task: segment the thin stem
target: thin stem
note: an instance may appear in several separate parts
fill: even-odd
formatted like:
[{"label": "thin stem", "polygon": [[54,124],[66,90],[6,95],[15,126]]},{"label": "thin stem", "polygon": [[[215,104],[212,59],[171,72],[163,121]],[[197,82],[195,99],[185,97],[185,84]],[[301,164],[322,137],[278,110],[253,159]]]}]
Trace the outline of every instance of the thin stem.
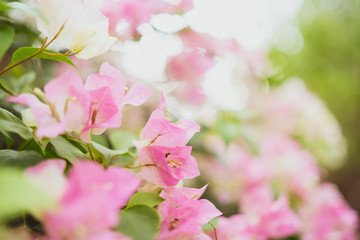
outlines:
[{"label": "thin stem", "polygon": [[125,168],[128,167],[134,163],[134,162],[137,158],[138,157],[134,157],[128,164],[124,166]]},{"label": "thin stem", "polygon": [[35,234],[37,233],[35,232],[27,225],[25,213],[24,211],[23,214],[22,213],[24,228],[25,228],[31,232]]},{"label": "thin stem", "polygon": [[144,164],[146,165],[141,165],[133,167],[130,167],[128,166],[124,168],[134,169],[137,169],[143,167],[157,166],[154,164]]},{"label": "thin stem", "polygon": [[91,144],[89,143],[85,145],[87,146],[91,159],[94,160],[95,160],[95,159],[92,152],[91,148]]},{"label": "thin stem", "polygon": [[[13,96],[17,95],[14,93],[14,92],[4,85],[2,81],[0,81],[0,88],[2,89],[10,95]],[[1,72],[0,74],[1,76]]]},{"label": "thin stem", "polygon": [[66,20],[63,25],[62,25],[60,29],[51,41],[42,48],[45,49],[59,36],[59,35],[63,29],[67,21],[68,20]]},{"label": "thin stem", "polygon": [[87,147],[87,144],[72,137],[67,134],[64,135],[69,139],[69,140],[74,141],[86,147]]},{"label": "thin stem", "polygon": [[7,67],[1,71],[0,70],[0,75],[1,75],[7,71],[27,61],[39,54],[44,50],[40,48],[40,49],[30,56],[13,64]]},{"label": "thin stem", "polygon": [[[47,42],[48,38],[47,37],[45,38],[43,43],[40,49],[30,56],[15,63],[7,67],[0,71],[0,76],[4,73],[13,68],[31,59],[41,53],[55,40],[63,29],[65,24],[66,23],[64,23],[58,32],[54,37],[48,44]],[[6,90],[1,86],[4,90],[10,94],[11,90],[10,92]],[[12,94],[10,95],[14,95],[16,94]]]},{"label": "thin stem", "polygon": [[56,56],[67,56],[65,54],[61,53],[55,53],[43,52],[41,53],[45,55]]},{"label": "thin stem", "polygon": [[216,229],[211,222],[208,222],[212,227],[214,230],[215,240],[217,240],[217,234]]}]

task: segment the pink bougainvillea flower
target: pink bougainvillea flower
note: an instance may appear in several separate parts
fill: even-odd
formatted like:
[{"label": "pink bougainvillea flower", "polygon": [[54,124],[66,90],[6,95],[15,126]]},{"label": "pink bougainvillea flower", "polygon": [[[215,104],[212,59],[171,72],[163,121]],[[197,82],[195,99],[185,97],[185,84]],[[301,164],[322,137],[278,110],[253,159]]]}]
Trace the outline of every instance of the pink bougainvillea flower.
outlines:
[{"label": "pink bougainvillea flower", "polygon": [[31,108],[35,116],[38,126],[36,132],[36,136],[40,138],[46,137],[53,138],[66,132],[66,131],[79,130],[83,125],[86,120],[86,117],[89,106],[89,95],[85,90],[81,78],[73,71],[69,71],[48,83],[45,87],[45,98],[46,104],[42,102],[33,95],[29,94],[22,94],[18,96],[8,98],[7,101],[23,104]]},{"label": "pink bougainvillea flower", "polygon": [[191,146],[176,147],[172,147],[158,146],[148,146],[140,149],[138,160],[146,166],[142,168],[140,175],[146,180],[151,183],[155,184],[159,186],[168,187],[177,185],[180,180],[185,179],[194,178],[200,174],[198,168],[195,158],[190,155],[192,148]]},{"label": "pink bougainvillea flower", "polygon": [[79,160],[73,166],[69,175],[69,184],[60,202],[59,208],[54,211],[50,211],[45,214],[44,222],[45,228],[50,238],[54,240],[73,239],[85,240],[92,239],[118,239],[122,236],[110,231],[119,221],[118,214],[119,209],[124,206],[140,184],[140,180],[133,174],[121,168],[114,167],[104,170],[102,166],[94,162]]},{"label": "pink bougainvillea flower", "polygon": [[182,119],[176,124],[171,123],[165,118],[163,113],[165,105],[165,100],[163,96],[162,97],[159,109],[154,110],[150,117],[141,134],[140,138],[141,142],[140,145],[157,145],[169,147],[185,146],[194,134],[200,130],[200,126],[196,123],[190,120],[186,119]]},{"label": "pink bougainvillea flower", "polygon": [[[158,207],[159,212],[162,220],[160,232],[156,239],[160,240],[171,239],[210,239],[202,231],[201,227],[212,219],[222,214],[212,203],[205,199],[198,199],[197,193],[202,193],[204,189],[194,190],[188,188],[184,190],[173,188],[165,191],[161,196],[167,197],[171,195],[169,200],[165,199]],[[176,207],[172,204],[179,203]],[[194,194],[194,199],[190,197]]]},{"label": "pink bougainvillea flower", "polygon": [[91,101],[91,105],[89,109],[88,116],[85,128],[82,130],[81,135],[82,140],[90,143],[91,134],[101,134],[108,128],[116,128],[121,126],[121,112],[125,104],[130,104],[134,106],[139,106],[151,95],[151,91],[147,88],[139,84],[135,84],[125,95],[126,81],[122,73],[107,63],[103,63],[100,68],[100,74],[93,74],[88,77],[85,86],[85,88],[89,93]]},{"label": "pink bougainvillea flower", "polygon": [[247,217],[252,220],[251,223],[254,234],[261,239],[274,238],[283,238],[292,235],[299,231],[301,224],[299,217],[295,213],[289,206],[288,198],[284,195],[281,195],[277,200],[273,201],[273,194],[271,188],[266,185],[258,186],[247,190],[244,194],[240,201],[241,208]]},{"label": "pink bougainvillea flower", "polygon": [[317,188],[308,198],[300,208],[299,211],[301,217],[304,223],[301,233],[301,239],[307,240],[324,239],[332,239],[353,240],[357,239],[358,217],[356,211],[352,210],[345,201],[334,185],[328,183],[324,183]]}]

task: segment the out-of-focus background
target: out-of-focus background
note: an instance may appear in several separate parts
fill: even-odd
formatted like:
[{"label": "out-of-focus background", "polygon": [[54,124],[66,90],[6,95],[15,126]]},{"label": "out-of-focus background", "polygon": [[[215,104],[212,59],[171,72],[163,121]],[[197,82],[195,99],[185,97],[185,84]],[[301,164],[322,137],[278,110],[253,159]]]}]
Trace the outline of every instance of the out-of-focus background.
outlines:
[{"label": "out-of-focus background", "polygon": [[360,100],[360,0],[307,0],[299,11],[296,19],[296,24],[299,28],[303,41],[302,50],[294,54],[282,51],[281,46],[272,48],[269,55],[273,64],[278,70],[274,76],[272,83],[276,84],[291,76],[297,76],[302,78],[310,90],[314,92],[324,100],[339,122],[348,145],[348,151],[346,163],[342,168],[330,172],[327,178],[337,184],[351,206],[359,212],[360,208],[360,105]]},{"label": "out-of-focus background", "polygon": [[215,1],[196,0],[195,8],[187,17],[193,29],[203,32],[208,32],[218,37],[235,37],[242,47],[251,50],[261,50],[268,53],[268,58],[270,62],[270,76],[266,76],[270,85],[280,85],[289,78],[298,77],[304,81],[308,89],[317,95],[323,100],[339,122],[347,142],[347,156],[344,164],[340,169],[330,170],[323,178],[336,183],[351,207],[360,212],[360,67],[360,0],[298,0],[294,1],[280,0],[269,1],[265,0],[249,1],[235,0]]}]

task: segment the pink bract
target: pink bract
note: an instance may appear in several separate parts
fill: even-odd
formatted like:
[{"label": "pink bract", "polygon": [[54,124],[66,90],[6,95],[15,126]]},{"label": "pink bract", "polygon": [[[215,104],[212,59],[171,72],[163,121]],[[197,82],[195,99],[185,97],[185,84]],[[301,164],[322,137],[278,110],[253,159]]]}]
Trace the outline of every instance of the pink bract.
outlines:
[{"label": "pink bract", "polygon": [[190,155],[191,153],[192,147],[188,146],[180,147],[174,147],[176,148],[161,146],[148,146],[140,149],[138,158],[140,162],[146,165],[146,166],[142,168],[141,175],[143,177],[148,181],[159,186],[168,187],[177,185],[180,180],[184,179],[193,178],[200,175],[197,164],[196,160]]},{"label": "pink bract", "polygon": [[37,99],[34,95],[28,94],[22,94],[18,96],[8,98],[7,101],[23,104],[31,108],[34,114],[38,124],[38,128],[36,132],[37,137],[42,138],[44,137],[53,138],[64,133],[68,130],[79,130],[82,126],[86,119],[87,111],[89,104],[89,96],[85,90],[81,78],[73,71],[69,71],[48,83],[44,88],[46,97],[46,104]]},{"label": "pink bract", "polygon": [[137,84],[132,87],[129,92],[125,93],[126,81],[122,73],[107,63],[103,63],[100,68],[100,74],[93,74],[88,77],[84,88],[89,92],[90,98],[90,106],[88,110],[86,125],[81,133],[81,139],[86,142],[90,142],[91,135],[92,133],[97,135],[103,133],[108,128],[116,128],[121,126],[121,112],[125,104],[130,104],[136,106],[141,105],[151,95],[151,91],[144,86]]},{"label": "pink bract", "polygon": [[163,113],[165,105],[165,100],[163,96],[162,97],[159,109],[154,110],[149,119],[142,132],[140,137],[141,141],[147,144],[158,145],[169,147],[185,146],[195,133],[200,131],[200,126],[196,123],[190,120],[184,119],[180,120],[176,125],[171,123],[165,118]]},{"label": "pink bract", "polygon": [[[222,214],[212,203],[204,199],[197,200],[198,196],[193,199],[188,197],[186,193],[194,194],[195,192],[202,193],[203,189],[197,190],[190,189],[188,188],[184,190],[172,188],[162,195],[165,197],[172,195],[169,199],[165,198],[165,201],[160,204],[158,208],[162,221],[160,232],[156,239],[162,240],[169,239],[184,239],[188,238],[193,239],[209,239],[202,231],[201,227],[212,219]],[[176,206],[172,205],[176,202],[180,204]]]}]

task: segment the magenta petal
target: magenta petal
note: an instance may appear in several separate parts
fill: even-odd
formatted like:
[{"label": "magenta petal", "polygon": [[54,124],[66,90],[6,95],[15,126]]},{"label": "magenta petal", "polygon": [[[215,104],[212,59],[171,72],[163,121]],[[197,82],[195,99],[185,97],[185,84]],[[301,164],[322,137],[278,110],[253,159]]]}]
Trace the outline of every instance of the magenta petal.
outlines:
[{"label": "magenta petal", "polygon": [[141,175],[148,181],[154,184],[165,187],[169,187],[174,186],[181,180],[185,178],[193,178],[199,175],[198,167],[195,159],[190,155],[192,148],[188,146],[171,148],[172,147],[156,146],[148,146],[143,148],[139,151],[139,155],[138,160],[144,164],[149,164],[154,166],[143,167],[141,171]]}]

